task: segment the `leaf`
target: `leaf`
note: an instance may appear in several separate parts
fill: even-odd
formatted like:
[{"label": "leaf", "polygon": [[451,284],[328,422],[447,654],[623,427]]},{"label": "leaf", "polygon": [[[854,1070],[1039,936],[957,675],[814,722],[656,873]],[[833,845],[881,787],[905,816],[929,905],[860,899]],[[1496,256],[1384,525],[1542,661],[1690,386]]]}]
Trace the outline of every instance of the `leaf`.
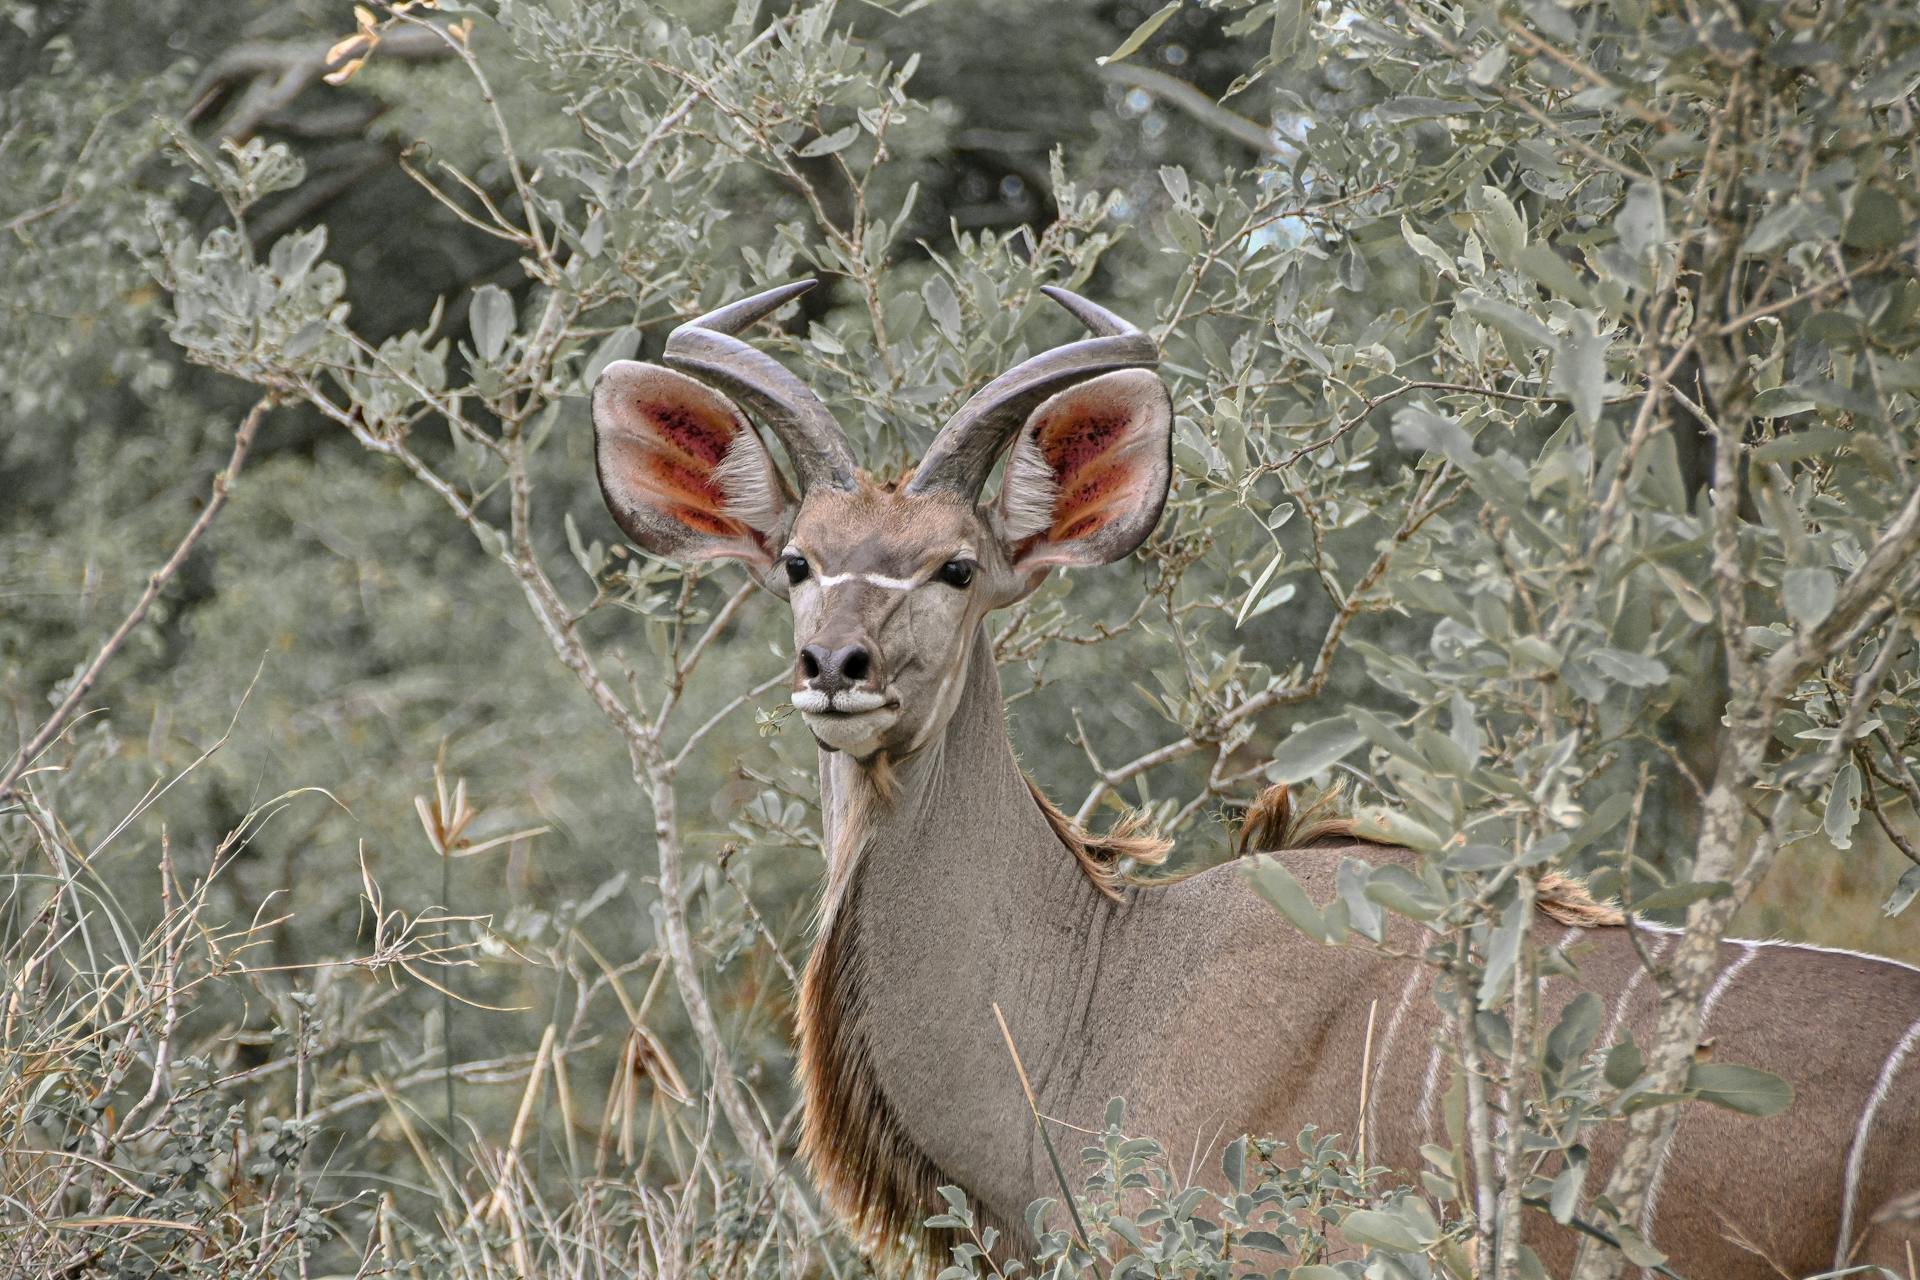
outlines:
[{"label": "leaf", "polygon": [[1303,933],[1316,941],[1325,941],[1327,933],[1323,918],[1298,882],[1285,866],[1269,855],[1259,854],[1250,862],[1243,864],[1243,872],[1258,895],[1282,913]]},{"label": "leaf", "polygon": [[1625,1089],[1639,1079],[1644,1070],[1644,1059],[1634,1042],[1630,1038],[1612,1047],[1606,1056],[1603,1073],[1608,1084],[1619,1091]]},{"label": "leaf", "polygon": [[1903,873],[1882,909],[1886,917],[1895,917],[1902,913],[1920,894],[1920,866],[1911,866]]},{"label": "leaf", "polygon": [[1714,614],[1712,605],[1703,594],[1671,568],[1658,562],[1649,561],[1650,567],[1674,596],[1682,611],[1690,620],[1699,625],[1709,625],[1713,620]]},{"label": "leaf", "polygon": [[936,275],[928,280],[923,286],[921,292],[929,313],[943,333],[950,338],[958,339],[962,328],[962,315],[959,301],[945,277]]},{"label": "leaf", "polygon": [[1585,1057],[1600,1029],[1603,1012],[1603,1002],[1593,992],[1581,992],[1568,1005],[1547,1040],[1547,1063],[1558,1072]]},{"label": "leaf", "polygon": [[1404,214],[1401,219],[1402,238],[1420,257],[1427,260],[1441,273],[1450,274],[1455,270],[1454,263],[1436,241],[1414,229]]},{"label": "leaf", "polygon": [[1505,262],[1516,265],[1527,244],[1527,230],[1523,219],[1509,197],[1499,189],[1489,185],[1478,188],[1477,199],[1470,201],[1476,220],[1489,247]]},{"label": "leaf", "polygon": [[1837,594],[1837,585],[1833,571],[1822,567],[1789,569],[1783,576],[1782,587],[1783,603],[1789,616],[1799,628],[1813,627],[1826,618],[1833,608]]},{"label": "leaf", "polygon": [[860,133],[858,122],[846,126],[829,134],[817,137],[800,148],[795,154],[802,158],[811,158],[833,154],[848,147]]},{"label": "leaf", "polygon": [[497,360],[504,352],[515,325],[514,305],[509,294],[502,288],[489,284],[475,290],[469,306],[469,323],[477,351],[484,360]]},{"label": "leaf", "polygon": [[1471,436],[1453,420],[1422,409],[1409,407],[1396,412],[1391,429],[1395,443],[1407,451],[1437,453],[1463,466],[1476,458]]},{"label": "leaf", "polygon": [[1564,1225],[1571,1221],[1573,1213],[1578,1206],[1587,1171],[1587,1162],[1583,1159],[1569,1159],[1567,1165],[1554,1180],[1549,1199],[1549,1211],[1554,1220]]},{"label": "leaf", "polygon": [[1366,878],[1371,866],[1359,860],[1350,858],[1342,860],[1336,874],[1336,884],[1339,900],[1346,906],[1351,926],[1355,931],[1375,942],[1383,942],[1385,935],[1385,920],[1380,906],[1366,896]]},{"label": "leaf", "polygon": [[1636,260],[1644,258],[1649,250],[1658,248],[1666,239],[1663,198],[1659,185],[1647,182],[1636,182],[1631,187],[1614,222],[1615,230],[1621,244]]},{"label": "leaf", "polygon": [[1096,59],[1097,65],[1104,66],[1127,58],[1137,51],[1181,8],[1182,0],[1170,0],[1136,27],[1111,54]]},{"label": "leaf", "polygon": [[1689,1070],[1688,1088],[1710,1103],[1747,1115],[1768,1116],[1784,1111],[1791,1105],[1794,1095],[1793,1087],[1780,1077],[1769,1072],[1740,1064],[1707,1062],[1693,1064]]},{"label": "leaf", "polygon": [[1637,1230],[1624,1224],[1614,1224],[1613,1228],[1620,1250],[1632,1263],[1643,1268],[1652,1268],[1665,1262],[1667,1256],[1642,1237]]},{"label": "leaf", "polygon": [[1909,228],[1898,199],[1890,193],[1879,188],[1862,186],[1855,193],[1852,210],[1844,229],[1843,242],[1850,247],[1869,252],[1891,249],[1901,243]]},{"label": "leaf", "polygon": [[1858,768],[1852,760],[1847,760],[1837,771],[1826,802],[1822,825],[1826,837],[1837,849],[1846,850],[1852,847],[1851,833],[1858,821],[1860,812],[1862,779]]},{"label": "leaf", "polygon": [[1595,319],[1589,312],[1575,312],[1568,332],[1560,341],[1552,369],[1551,386],[1567,396],[1581,425],[1590,429],[1598,423],[1604,400],[1605,360],[1608,340],[1598,333]]},{"label": "leaf", "polygon": [[1478,1004],[1481,1009],[1490,1009],[1505,993],[1518,953],[1530,912],[1527,901],[1517,897],[1504,911],[1500,923],[1494,930],[1487,949],[1484,972],[1478,988]]},{"label": "leaf", "polygon": [[1588,652],[1587,657],[1604,675],[1617,683],[1633,687],[1651,687],[1664,684],[1670,677],[1669,669],[1659,659],[1611,647],[1598,647]]},{"label": "leaf", "polygon": [[1266,771],[1268,778],[1275,783],[1294,783],[1308,778],[1342,759],[1365,741],[1364,735],[1347,716],[1336,716],[1309,724],[1299,729],[1279,744]]},{"label": "leaf", "polygon": [[[1826,457],[1835,453],[1842,447],[1854,442],[1853,433],[1838,428],[1824,427],[1807,427],[1788,431],[1753,449],[1750,455],[1751,461],[1768,464],[1790,462],[1817,456]],[[1800,408],[1790,408],[1783,401],[1768,411],[1763,411],[1762,402],[1774,392],[1787,392],[1796,397],[1800,394],[1796,388],[1780,387],[1756,396],[1754,411],[1756,416],[1784,416],[1789,413],[1803,412],[1813,407],[1811,401],[1802,399],[1798,401]]]},{"label": "leaf", "polygon": [[1222,1154],[1222,1171],[1230,1188],[1237,1193],[1244,1190],[1247,1138],[1243,1135],[1227,1145]]},{"label": "leaf", "polygon": [[1707,882],[1687,881],[1667,886],[1631,904],[1634,914],[1682,910],[1697,901],[1720,897],[1732,889],[1727,881],[1716,880]]},{"label": "leaf", "polygon": [[1375,869],[1368,882],[1367,893],[1370,898],[1398,914],[1417,920],[1432,920],[1443,912],[1445,905],[1435,897],[1429,886],[1408,868],[1395,864],[1388,864]]},{"label": "leaf", "polygon": [[1364,1246],[1402,1252],[1421,1252],[1425,1245],[1399,1217],[1385,1212],[1363,1209],[1350,1212],[1340,1223],[1341,1233],[1349,1240]]},{"label": "leaf", "polygon": [[582,385],[590,389],[607,366],[617,360],[630,359],[638,349],[640,338],[638,330],[630,326],[622,326],[616,329],[598,344],[582,371]]},{"label": "leaf", "polygon": [[1234,625],[1236,629],[1248,619],[1255,605],[1261,598],[1261,592],[1273,575],[1280,567],[1284,559],[1285,551],[1284,546],[1277,549],[1262,572],[1248,590],[1235,619]]}]

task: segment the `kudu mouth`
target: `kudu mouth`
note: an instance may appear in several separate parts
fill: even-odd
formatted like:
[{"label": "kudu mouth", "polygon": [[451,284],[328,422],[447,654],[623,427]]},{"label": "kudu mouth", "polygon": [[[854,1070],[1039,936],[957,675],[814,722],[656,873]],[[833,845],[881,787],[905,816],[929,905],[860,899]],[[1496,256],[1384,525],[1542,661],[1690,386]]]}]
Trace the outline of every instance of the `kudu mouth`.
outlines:
[{"label": "kudu mouth", "polygon": [[829,692],[813,689],[805,689],[795,693],[791,700],[796,709],[807,715],[847,717],[865,715],[879,710],[900,709],[900,700],[889,692],[861,689],[851,689]]}]

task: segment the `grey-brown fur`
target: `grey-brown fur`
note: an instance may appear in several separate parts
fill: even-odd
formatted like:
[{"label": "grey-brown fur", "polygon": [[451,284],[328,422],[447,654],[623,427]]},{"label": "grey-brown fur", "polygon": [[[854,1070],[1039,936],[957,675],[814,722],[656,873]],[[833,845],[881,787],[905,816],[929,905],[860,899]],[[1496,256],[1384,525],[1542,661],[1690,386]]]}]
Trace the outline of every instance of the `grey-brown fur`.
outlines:
[{"label": "grey-brown fur", "polygon": [[[1364,1137],[1370,1160],[1413,1175],[1422,1143],[1442,1137],[1433,973],[1411,960],[1311,943],[1272,912],[1231,865],[1161,887],[1117,890],[1111,854],[1052,812],[1016,767],[984,618],[1034,590],[1053,568],[1104,564],[1131,553],[1150,533],[1168,493],[1172,406],[1144,334],[1084,300],[1053,291],[1098,336],[1036,356],[993,382],[944,428],[914,481],[895,489],[861,479],[825,408],[787,372],[730,334],[794,294],[793,286],[726,307],[676,331],[667,359],[750,405],[797,463],[798,497],[779,482],[744,416],[667,371],[615,361],[593,397],[600,475],[610,510],[641,544],[684,560],[737,558],[793,605],[796,655],[792,698],[818,743],[830,862],[818,940],[800,995],[805,1150],[830,1201],[874,1247],[895,1248],[918,1236],[941,1183],[957,1183],[1019,1250],[1026,1205],[1057,1190],[992,1010],[1001,1007],[1047,1117],[1095,1129],[1110,1097],[1128,1098],[1132,1127],[1211,1172],[1217,1146],[1241,1133],[1290,1136],[1306,1125]],[[1798,1104],[1769,1120],[1693,1105],[1684,1116],[1643,1228],[1693,1280],[1809,1274],[1853,1261],[1906,1269],[1920,1179],[1920,970],[1858,955],[1732,941],[1708,1004],[1702,1052],[1775,1071],[1796,1085]],[[1606,1039],[1651,1035],[1658,990],[1611,912],[1546,881],[1537,935],[1565,947],[1581,977],[1548,984],[1546,1022],[1583,986],[1609,1001]],[[1278,855],[1324,900],[1341,857],[1411,861],[1408,851],[1353,844],[1295,849]],[[1565,1268],[1573,1237],[1542,1214],[1528,1234],[1550,1267]],[[993,507],[979,504],[990,464],[1015,438],[1020,459]],[[1618,1137],[1596,1136],[1597,1187]],[[1361,1088],[1370,1016],[1381,1032]]]},{"label": "grey-brown fur", "polygon": [[[860,1037],[868,1086],[934,1182],[954,1182],[1015,1238],[1028,1202],[1057,1191],[991,1010],[1001,1005],[1047,1116],[1095,1129],[1110,1096],[1127,1097],[1132,1127],[1213,1170],[1217,1146],[1241,1133],[1292,1135],[1306,1124],[1353,1135],[1369,1006],[1375,1000],[1377,1073],[1371,1084],[1369,1158],[1407,1173],[1418,1169],[1420,1143],[1445,1140],[1439,1101],[1421,1107],[1438,1015],[1417,964],[1308,942],[1255,897],[1234,866],[1110,900],[1067,852],[1028,793],[1006,737],[998,683],[983,632],[970,651],[964,695],[938,742],[896,766],[892,804],[876,809],[838,928],[858,943],[839,996],[850,1004],[839,1034]],[[1920,1014],[1920,971],[1868,958],[1786,946],[1760,946],[1716,1002],[1706,1030],[1714,1057],[1771,1069],[1796,1084],[1796,1106],[1768,1120],[1692,1104],[1682,1121],[1650,1231],[1678,1272],[1696,1278],[1811,1274],[1831,1266],[1853,1133],[1891,1049]],[[1865,1239],[1852,1258],[1902,1267],[1914,1224],[1873,1224],[1874,1213],[1920,1185],[1920,1051],[1894,1079],[1866,1150],[1855,1221]],[[1585,987],[1609,998],[1640,965],[1622,928],[1577,929],[1567,947]],[[1411,861],[1409,852],[1358,844],[1290,851],[1283,858],[1311,892],[1327,898],[1341,857]],[[1573,1238],[1541,1215],[1528,1234],[1551,1268],[1569,1260]],[[856,762],[826,754],[821,763],[829,811],[858,783]],[[1622,1023],[1644,1040],[1653,1026],[1654,987],[1642,980]],[[1548,986],[1548,1021],[1578,988],[1559,980]],[[1557,943],[1571,930],[1542,914],[1539,937]],[[1411,982],[1416,985],[1390,1043],[1383,1034]],[[822,1134],[814,1154],[832,1178],[832,1135]],[[1596,1148],[1596,1186],[1612,1154],[1604,1135]],[[1745,956],[1745,944],[1726,944],[1729,965]],[[1732,1242],[1739,1234],[1767,1258]]]}]

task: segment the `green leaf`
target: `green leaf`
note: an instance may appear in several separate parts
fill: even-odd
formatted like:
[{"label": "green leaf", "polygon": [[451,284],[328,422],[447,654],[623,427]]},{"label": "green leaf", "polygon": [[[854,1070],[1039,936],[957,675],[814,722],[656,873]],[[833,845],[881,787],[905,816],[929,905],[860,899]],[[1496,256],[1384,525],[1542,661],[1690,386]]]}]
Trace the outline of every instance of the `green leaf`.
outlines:
[{"label": "green leaf", "polygon": [[1365,735],[1345,716],[1336,716],[1309,724],[1299,729],[1278,745],[1265,773],[1271,781],[1281,783],[1299,782],[1330,766],[1350,753],[1365,741]]},{"label": "green leaf", "polygon": [[1522,250],[1515,264],[1530,277],[1559,295],[1574,302],[1584,304],[1592,297],[1589,287],[1555,250],[1545,243],[1535,243]]},{"label": "green leaf", "polygon": [[1549,1198],[1549,1211],[1554,1220],[1564,1225],[1570,1222],[1579,1202],[1587,1171],[1587,1162],[1583,1159],[1570,1158],[1566,1166],[1554,1180]]},{"label": "green leaf", "polygon": [[1837,849],[1846,850],[1852,847],[1851,833],[1858,821],[1860,812],[1862,780],[1858,768],[1852,760],[1847,760],[1837,771],[1827,797],[1822,825],[1826,837]]},{"label": "green leaf", "polygon": [[920,291],[930,314],[937,325],[948,338],[956,339],[960,336],[962,327],[962,314],[959,301],[945,277],[936,275],[927,280]]},{"label": "green leaf", "polygon": [[1325,941],[1327,936],[1326,925],[1320,912],[1288,869],[1271,855],[1261,854],[1242,864],[1242,871],[1258,895],[1282,913],[1303,933],[1316,941]]},{"label": "green leaf", "polygon": [[1588,652],[1587,657],[1601,673],[1617,683],[1633,687],[1651,687],[1665,684],[1670,677],[1669,669],[1659,659],[1611,647],[1598,647]]},{"label": "green leaf", "polygon": [[1706,882],[1688,881],[1667,886],[1632,904],[1633,913],[1676,911],[1683,909],[1698,901],[1720,897],[1732,889],[1727,881],[1715,880]]},{"label": "green leaf", "polygon": [[1594,317],[1588,312],[1575,312],[1568,332],[1560,341],[1552,372],[1551,385],[1557,391],[1567,396],[1581,425],[1590,429],[1598,423],[1604,400],[1605,364],[1608,340],[1600,334]]},{"label": "green leaf", "polygon": [[1647,182],[1636,182],[1631,187],[1614,222],[1615,230],[1621,244],[1636,260],[1644,258],[1648,252],[1664,244],[1666,237],[1663,197],[1659,185]]},{"label": "green leaf", "polygon": [[1370,865],[1357,859],[1343,859],[1336,874],[1336,885],[1339,901],[1346,907],[1351,927],[1357,932],[1375,942],[1383,942],[1385,935],[1385,919],[1379,905],[1366,896],[1366,879],[1371,869]]},{"label": "green leaf", "polygon": [[802,158],[811,158],[833,154],[848,147],[859,136],[860,128],[856,122],[828,134],[817,137],[800,148],[795,154]]},{"label": "green leaf", "polygon": [[1581,992],[1568,1005],[1548,1038],[1546,1053],[1548,1065],[1555,1071],[1561,1071],[1585,1057],[1600,1029],[1604,1008],[1603,1003],[1593,992]]},{"label": "green leaf", "polygon": [[1455,269],[1453,261],[1433,239],[1413,229],[1407,218],[1403,215],[1400,224],[1404,241],[1421,257],[1427,260],[1441,273],[1452,274]]},{"label": "green leaf", "polygon": [[1899,916],[1920,894],[1920,866],[1911,866],[1903,873],[1890,896],[1883,905],[1883,913],[1888,917]]},{"label": "green leaf", "polygon": [[616,329],[598,344],[582,370],[582,386],[590,389],[607,366],[615,361],[629,359],[637,352],[640,340],[639,331],[631,326],[622,326]]},{"label": "green leaf", "polygon": [[1476,457],[1471,436],[1452,419],[1418,408],[1403,408],[1395,414],[1391,429],[1395,443],[1409,452],[1437,453],[1460,465],[1470,464]]},{"label": "green leaf", "polygon": [[515,326],[515,312],[511,296],[502,288],[489,284],[475,290],[469,306],[469,324],[477,352],[487,361],[497,360],[503,353]]},{"label": "green leaf", "polygon": [[1473,210],[1476,221],[1487,244],[1500,259],[1510,264],[1516,264],[1527,244],[1527,230],[1524,220],[1508,196],[1498,188],[1483,185],[1469,198],[1469,207]]},{"label": "green leaf", "polygon": [[1793,1087],[1777,1075],[1755,1068],[1738,1064],[1705,1062],[1693,1064],[1689,1071],[1687,1087],[1708,1102],[1746,1115],[1767,1116],[1780,1113],[1791,1105],[1794,1095]]},{"label": "green leaf", "polygon": [[1837,596],[1837,585],[1834,572],[1822,567],[1788,569],[1782,579],[1782,599],[1788,615],[1797,626],[1803,629],[1817,625],[1831,612]]},{"label": "green leaf", "polygon": [[[1768,464],[1792,462],[1815,456],[1827,457],[1854,440],[1853,433],[1838,428],[1824,427],[1807,427],[1788,431],[1753,449],[1750,455],[1753,462]],[[1789,408],[1782,404],[1770,412],[1763,410],[1762,403],[1774,392],[1789,392],[1796,396],[1800,394],[1795,388],[1781,387],[1762,393],[1756,398],[1754,411],[1757,416],[1784,416],[1789,413],[1802,412],[1813,407],[1811,401],[1800,400],[1800,408]]]},{"label": "green leaf", "polygon": [[1682,611],[1690,620],[1699,625],[1708,625],[1713,621],[1714,613],[1712,605],[1703,594],[1671,568],[1656,561],[1649,561],[1650,567],[1674,596]]},{"label": "green leaf", "polygon": [[1395,864],[1386,864],[1375,869],[1369,879],[1366,891],[1369,897],[1387,908],[1411,919],[1426,921],[1437,918],[1446,908],[1422,879],[1406,867]]},{"label": "green leaf", "polygon": [[1285,556],[1285,549],[1284,545],[1276,550],[1261,573],[1247,591],[1235,619],[1234,625],[1236,629],[1248,619],[1255,605],[1261,598],[1261,592],[1276,571],[1280,568]]},{"label": "green leaf", "polygon": [[1634,1228],[1621,1224],[1614,1224],[1613,1229],[1621,1251],[1632,1263],[1643,1268],[1652,1268],[1665,1262],[1667,1256],[1647,1241]]},{"label": "green leaf", "polygon": [[1852,210],[1843,232],[1844,243],[1850,247],[1869,252],[1891,249],[1901,243],[1910,230],[1910,224],[1903,214],[1899,200],[1888,192],[1876,187],[1861,186],[1855,193]]},{"label": "green leaf", "polygon": [[1425,852],[1437,851],[1442,843],[1439,836],[1426,826],[1398,810],[1376,805],[1358,807],[1352,814],[1350,820],[1353,831],[1358,837],[1378,843],[1397,845]]},{"label": "green leaf", "polygon": [[1222,1170],[1229,1187],[1236,1193],[1244,1190],[1247,1138],[1243,1135],[1227,1145],[1222,1156]]},{"label": "green leaf", "polygon": [[1103,66],[1125,59],[1137,51],[1181,8],[1182,0],[1170,0],[1136,27],[1111,54],[1096,59],[1097,64]]},{"label": "green leaf", "polygon": [[1478,1004],[1481,1009],[1489,1009],[1504,996],[1518,953],[1530,912],[1528,902],[1517,897],[1504,911],[1499,925],[1495,928],[1488,945],[1484,969],[1478,989]]},{"label": "green leaf", "polygon": [[1408,1253],[1423,1251],[1425,1243],[1415,1235],[1412,1229],[1396,1215],[1381,1211],[1361,1209],[1349,1213],[1340,1223],[1341,1233],[1350,1241],[1368,1247]]},{"label": "green leaf", "polygon": [[1624,1090],[1640,1078],[1644,1070],[1644,1058],[1630,1037],[1612,1047],[1607,1054],[1604,1065],[1603,1074],[1608,1084],[1617,1090]]}]

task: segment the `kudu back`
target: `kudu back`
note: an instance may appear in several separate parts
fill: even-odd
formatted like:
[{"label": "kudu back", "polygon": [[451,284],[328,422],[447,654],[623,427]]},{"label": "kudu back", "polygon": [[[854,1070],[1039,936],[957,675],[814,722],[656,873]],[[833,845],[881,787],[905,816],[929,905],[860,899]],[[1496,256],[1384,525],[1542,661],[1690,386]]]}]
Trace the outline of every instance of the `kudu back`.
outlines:
[{"label": "kudu back", "polygon": [[[740,301],[675,329],[659,366],[622,360],[606,368],[592,394],[599,480],[615,521],[645,551],[684,562],[734,558],[792,607],[796,648],[791,698],[818,744],[829,870],[798,1011],[805,1153],[827,1198],[871,1249],[939,1246],[920,1224],[942,1206],[934,1188],[956,1183],[1019,1249],[1026,1205],[1056,1188],[992,1010],[1003,1009],[1045,1115],[1096,1130],[1109,1098],[1128,1098],[1132,1128],[1215,1170],[1211,1149],[1241,1133],[1364,1132],[1371,1161],[1414,1172],[1422,1143],[1444,1140],[1442,1099],[1449,1082],[1429,969],[1409,960],[1312,944],[1280,920],[1229,866],[1158,887],[1129,887],[1114,872],[1120,859],[1155,860],[1166,846],[1136,834],[1101,837],[1077,830],[1025,778],[1012,752],[985,616],[1030,594],[1053,568],[1105,564],[1129,555],[1155,528],[1169,488],[1171,407],[1152,340],[1115,315],[1064,290],[1047,289],[1093,336],[1037,355],[987,384],[943,427],[909,480],[890,486],[863,475],[829,409],[791,372],[735,335],[811,286],[801,281]],[[1849,1263],[1880,1262],[1905,1277],[1909,1245],[1920,1251],[1910,1197],[1920,1186],[1920,970],[1861,955],[1778,943],[1727,942],[1702,1033],[1716,1058],[1770,1069],[1795,1084],[1797,1104],[1766,1120],[1699,1105],[1686,1110],[1641,1227],[1693,1279],[1805,1274]],[[1548,1024],[1579,988],[1602,994],[1609,1014],[1600,1044],[1651,1035],[1659,992],[1621,929],[1589,904],[1541,916],[1539,936],[1575,961],[1580,979],[1548,983]],[[1410,852],[1360,844],[1333,832],[1281,856],[1310,891],[1329,899],[1341,857],[1412,861]],[[1575,1241],[1542,1213],[1527,1235],[1551,1268],[1563,1270]],[[784,446],[791,482],[755,430],[755,420]],[[989,473],[1005,458],[998,497],[982,500]],[[1593,1187],[1613,1154],[1600,1133]]]}]

